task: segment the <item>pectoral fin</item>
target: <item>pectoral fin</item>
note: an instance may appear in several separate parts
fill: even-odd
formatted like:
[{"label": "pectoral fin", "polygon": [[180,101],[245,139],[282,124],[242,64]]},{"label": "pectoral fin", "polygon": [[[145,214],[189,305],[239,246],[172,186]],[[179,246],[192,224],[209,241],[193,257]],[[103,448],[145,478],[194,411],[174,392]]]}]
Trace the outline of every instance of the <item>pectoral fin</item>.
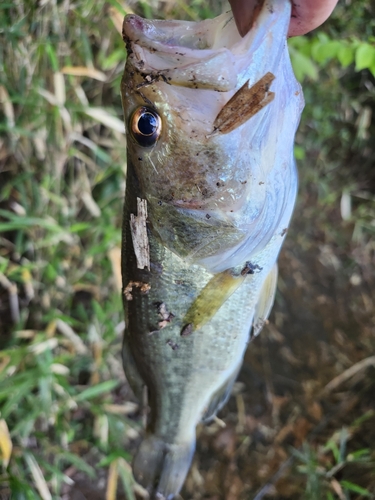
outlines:
[{"label": "pectoral fin", "polygon": [[226,381],[214,394],[211,399],[209,404],[201,420],[206,423],[213,419],[217,413],[226,403],[229,398],[234,384],[237,378],[240,369],[242,365],[242,359],[241,362],[230,377]]},{"label": "pectoral fin", "polygon": [[278,268],[276,263],[268,275],[262,287],[261,291],[255,310],[253,322],[253,336],[257,336],[262,329],[271,311],[274,301],[277,286]]}]

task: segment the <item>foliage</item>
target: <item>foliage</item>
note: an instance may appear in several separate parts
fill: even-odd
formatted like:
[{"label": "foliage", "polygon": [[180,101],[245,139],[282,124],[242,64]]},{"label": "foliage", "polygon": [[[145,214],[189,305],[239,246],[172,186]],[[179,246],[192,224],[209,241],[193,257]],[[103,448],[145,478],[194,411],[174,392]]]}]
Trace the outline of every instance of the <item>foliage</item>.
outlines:
[{"label": "foliage", "polygon": [[324,446],[322,446],[316,451],[307,443],[304,444],[301,450],[293,450],[294,455],[300,464],[297,468],[298,472],[306,476],[306,491],[305,496],[306,500],[318,500],[325,499],[330,500],[334,498],[334,494],[339,495],[340,498],[350,498],[350,493],[355,493],[360,495],[364,498],[373,498],[371,492],[355,483],[344,479],[335,479],[345,467],[358,465],[368,467],[369,470],[373,469],[374,465],[371,461],[372,459],[370,450],[366,449],[357,450],[353,453],[349,453],[348,448],[348,442],[351,437],[350,430],[344,427],[330,438]]},{"label": "foliage", "polygon": [[348,40],[339,40],[330,38],[326,33],[321,32],[312,38],[304,37],[298,37],[294,38],[289,41],[289,47],[294,70],[297,78],[302,81],[307,77],[315,81],[318,80],[319,71],[326,67],[329,62],[336,59],[343,70],[355,62],[355,72],[367,69],[375,76],[375,37],[370,37],[368,41],[363,42],[358,37],[353,37]]},{"label": "foliage", "polygon": [[368,69],[375,77],[375,42],[374,31],[375,25],[373,4],[365,0],[361,0],[350,6],[339,4],[336,8],[329,22],[323,29],[319,29],[316,33],[301,37],[297,37],[288,41],[294,70],[298,79],[302,81],[307,77],[315,81],[331,62],[344,69],[354,64],[356,72]]},{"label": "foliage", "polygon": [[293,65],[298,77],[303,83],[306,105],[301,126],[297,135],[296,157],[304,160],[300,167],[308,166],[304,172],[307,182],[311,182],[316,186],[318,196],[317,205],[326,206],[333,203],[349,208],[347,219],[354,223],[353,241],[363,241],[374,234],[374,202],[373,198],[375,175],[373,167],[375,126],[373,118],[375,111],[375,81],[374,77],[375,61],[375,39],[373,35],[375,26],[375,8],[372,2],[362,0],[349,6],[339,3],[330,20],[315,34],[289,40]]}]

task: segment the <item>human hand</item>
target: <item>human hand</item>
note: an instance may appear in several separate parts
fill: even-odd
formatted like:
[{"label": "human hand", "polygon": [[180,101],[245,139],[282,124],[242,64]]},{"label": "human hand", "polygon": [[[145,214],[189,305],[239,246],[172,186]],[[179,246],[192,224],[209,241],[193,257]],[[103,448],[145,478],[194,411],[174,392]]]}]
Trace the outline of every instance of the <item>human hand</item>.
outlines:
[{"label": "human hand", "polygon": [[[288,37],[302,35],[314,29],[322,24],[331,14],[338,1],[339,0],[297,0],[292,2],[292,11],[290,24],[288,33]],[[237,27],[241,36],[245,36],[250,29],[253,23],[255,17],[264,0],[229,0]]]}]

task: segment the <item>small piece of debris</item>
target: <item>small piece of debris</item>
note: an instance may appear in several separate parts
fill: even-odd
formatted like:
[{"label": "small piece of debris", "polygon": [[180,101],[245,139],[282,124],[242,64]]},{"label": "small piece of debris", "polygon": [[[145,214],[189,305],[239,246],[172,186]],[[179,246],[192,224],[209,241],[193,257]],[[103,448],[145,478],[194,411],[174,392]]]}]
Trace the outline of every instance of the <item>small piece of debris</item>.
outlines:
[{"label": "small piece of debris", "polygon": [[158,313],[161,319],[158,324],[159,328],[160,329],[165,328],[172,320],[175,316],[174,314],[168,311],[165,302],[160,302],[162,303],[157,303],[158,311]]},{"label": "small piece of debris", "polygon": [[138,281],[130,281],[126,287],[124,288],[123,293],[127,301],[133,300],[133,298],[132,291],[133,287],[139,288],[142,295],[143,294],[144,295],[148,293],[151,288],[150,284]]},{"label": "small piece of debris", "polygon": [[179,348],[178,344],[172,341],[172,339],[168,339],[166,343],[168,345],[173,349],[171,350],[177,350]]},{"label": "small piece of debris", "polygon": [[264,269],[257,264],[253,264],[250,262],[246,262],[244,267],[241,272],[241,276],[244,276],[248,274],[254,274],[256,270],[261,271]]},{"label": "small piece of debris", "polygon": [[282,238],[286,233],[287,233],[288,229],[289,228],[284,228],[281,233]]},{"label": "small piece of debris", "polygon": [[191,323],[189,323],[183,327],[180,335],[184,337],[187,336],[191,335],[193,332],[193,324]]},{"label": "small piece of debris", "polygon": [[245,83],[224,106],[219,113],[216,118],[213,125],[213,131],[208,137],[218,133],[227,134],[242,125],[248,120],[271,102],[273,101],[275,94],[269,90],[272,82],[276,77],[268,71],[261,79],[249,88],[250,80]]},{"label": "small piece of debris", "polygon": [[149,245],[146,225],[147,215],[147,201],[137,198],[137,215],[130,214],[130,227],[132,240],[138,268],[150,270],[150,260]]}]

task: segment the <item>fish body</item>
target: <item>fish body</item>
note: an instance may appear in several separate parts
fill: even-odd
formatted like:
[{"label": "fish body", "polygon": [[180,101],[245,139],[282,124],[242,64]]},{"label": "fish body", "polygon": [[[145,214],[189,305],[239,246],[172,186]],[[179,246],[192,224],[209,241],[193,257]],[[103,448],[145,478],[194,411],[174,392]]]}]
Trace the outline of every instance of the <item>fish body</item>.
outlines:
[{"label": "fish body", "polygon": [[134,477],[156,498],[173,498],[181,489],[194,453],[196,424],[202,420],[210,420],[226,401],[241,365],[251,329],[255,335],[261,330],[273,303],[277,273],[276,261],[291,217],[297,190],[297,177],[293,153],[294,136],[303,106],[302,90],[293,75],[286,46],[286,37],[290,16],[290,3],[285,0],[266,0],[252,29],[242,40],[230,12],[211,20],[196,23],[176,21],[147,21],[131,14],[124,19],[124,35],[128,56],[121,88],[127,134],[128,162],[123,224],[123,247],[122,266],[126,329],[124,337],[123,358],[126,375],[136,395],[141,398],[146,386],[150,408],[150,417],[146,434],[133,463]]}]

